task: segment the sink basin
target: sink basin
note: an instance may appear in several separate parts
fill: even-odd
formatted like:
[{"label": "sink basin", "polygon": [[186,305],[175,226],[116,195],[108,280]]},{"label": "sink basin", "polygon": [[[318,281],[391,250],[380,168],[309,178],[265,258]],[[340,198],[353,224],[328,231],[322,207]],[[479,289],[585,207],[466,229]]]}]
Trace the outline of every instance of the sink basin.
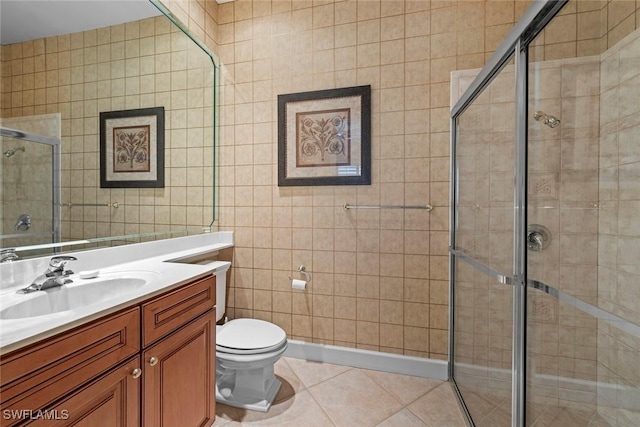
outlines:
[{"label": "sink basin", "polygon": [[81,279],[76,276],[69,276],[74,282],[61,286],[27,294],[15,293],[3,296],[2,307],[0,311],[0,319],[22,319],[49,315],[79,309],[127,294],[144,286],[160,275],[153,272],[121,272],[103,274],[93,279]]}]

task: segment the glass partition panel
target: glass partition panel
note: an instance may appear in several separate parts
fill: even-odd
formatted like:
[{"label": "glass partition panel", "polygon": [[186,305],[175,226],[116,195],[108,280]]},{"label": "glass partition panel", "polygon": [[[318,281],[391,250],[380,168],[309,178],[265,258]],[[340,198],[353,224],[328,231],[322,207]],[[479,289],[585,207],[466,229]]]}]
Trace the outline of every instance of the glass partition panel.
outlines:
[{"label": "glass partition panel", "polygon": [[[513,286],[506,284],[513,273],[514,195],[515,82],[513,64],[508,64],[457,118],[455,166],[457,194],[455,202],[455,221],[454,308],[453,372],[457,387],[476,426],[510,426],[512,417],[511,405],[513,322]],[[465,71],[451,80],[459,83],[464,80]]]},{"label": "glass partition panel", "polygon": [[512,345],[513,287],[499,282],[494,278],[480,271],[477,267],[458,257],[455,263],[456,288],[455,309],[456,314],[454,335],[455,357],[453,361],[457,387],[465,402],[466,407],[476,426],[498,427],[511,425],[511,388],[512,374],[511,369]]},{"label": "glass partition panel", "polygon": [[515,101],[514,69],[512,65],[507,65],[458,118],[457,129],[456,165],[458,178],[458,193],[456,203],[456,249],[507,275],[512,273],[514,216],[513,209]]},{"label": "glass partition panel", "polygon": [[[530,45],[529,84],[528,284],[527,419],[530,425],[560,425],[564,427],[591,425],[635,426],[640,424],[640,378],[637,368],[640,364],[640,266],[639,188],[640,166],[640,106],[638,99],[640,88],[640,30],[635,29],[636,6],[630,2],[584,2],[570,1]],[[570,34],[566,31],[569,25],[578,29]]]}]

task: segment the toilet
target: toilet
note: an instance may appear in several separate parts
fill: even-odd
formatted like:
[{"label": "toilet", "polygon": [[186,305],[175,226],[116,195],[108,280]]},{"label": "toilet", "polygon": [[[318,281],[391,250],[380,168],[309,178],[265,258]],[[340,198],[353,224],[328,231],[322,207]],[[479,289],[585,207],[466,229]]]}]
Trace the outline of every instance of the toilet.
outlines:
[{"label": "toilet", "polygon": [[[276,325],[263,320],[243,318],[229,321],[216,327],[216,401],[227,405],[255,411],[267,412],[280,388],[281,382],[275,377],[274,366],[287,348],[287,340],[285,331]],[[226,270],[216,272],[216,322],[223,318],[226,308]]]}]

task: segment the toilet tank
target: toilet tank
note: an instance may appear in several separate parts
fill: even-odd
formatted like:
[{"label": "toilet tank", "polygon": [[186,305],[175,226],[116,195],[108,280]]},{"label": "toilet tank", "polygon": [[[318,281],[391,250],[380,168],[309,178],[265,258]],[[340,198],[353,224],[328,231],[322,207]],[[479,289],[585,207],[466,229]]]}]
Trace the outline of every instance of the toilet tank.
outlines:
[{"label": "toilet tank", "polygon": [[216,279],[216,322],[223,318],[226,311],[226,299],[227,277],[227,272],[229,268],[230,264],[227,264],[226,267],[222,267],[218,269],[215,273]]}]

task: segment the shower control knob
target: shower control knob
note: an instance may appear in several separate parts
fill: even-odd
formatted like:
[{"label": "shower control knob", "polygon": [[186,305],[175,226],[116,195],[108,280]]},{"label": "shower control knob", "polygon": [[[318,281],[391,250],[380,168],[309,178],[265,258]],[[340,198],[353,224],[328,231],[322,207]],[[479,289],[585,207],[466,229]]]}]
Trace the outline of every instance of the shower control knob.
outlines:
[{"label": "shower control knob", "polygon": [[537,224],[532,224],[528,226],[527,237],[527,246],[529,250],[536,251],[541,251],[547,248],[551,241],[551,234],[549,230],[545,227],[541,225]]}]

